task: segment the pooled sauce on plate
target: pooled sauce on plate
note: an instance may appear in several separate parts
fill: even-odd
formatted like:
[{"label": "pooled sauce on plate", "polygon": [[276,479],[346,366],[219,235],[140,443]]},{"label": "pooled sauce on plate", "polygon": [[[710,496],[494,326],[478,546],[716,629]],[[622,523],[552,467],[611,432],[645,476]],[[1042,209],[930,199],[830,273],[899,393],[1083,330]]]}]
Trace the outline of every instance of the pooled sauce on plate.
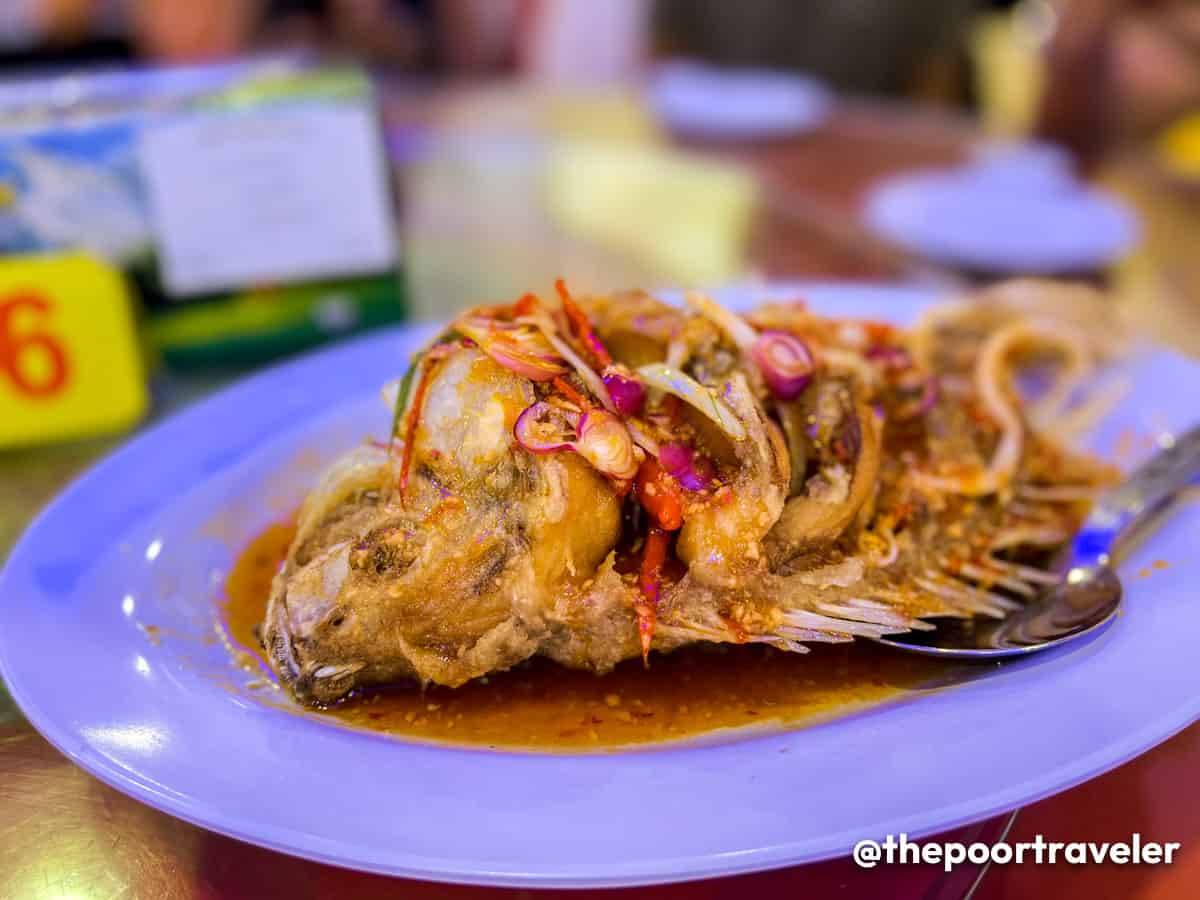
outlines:
[{"label": "pooled sauce on plate", "polygon": [[[699,645],[652,656],[647,670],[638,659],[625,662],[606,676],[566,669],[546,659],[535,659],[512,670],[482,678],[455,689],[404,685],[369,692],[316,714],[352,726],[404,737],[488,747],[579,750],[676,740],[728,728],[799,723],[825,717],[960,680],[968,667],[886,650],[868,641],[815,646],[809,654],[786,653],[761,645]],[[273,575],[286,555],[294,531],[290,524],[271,525],[242,552],[227,579],[224,609],[226,626],[233,641],[264,659],[254,629],[263,619]]]}]

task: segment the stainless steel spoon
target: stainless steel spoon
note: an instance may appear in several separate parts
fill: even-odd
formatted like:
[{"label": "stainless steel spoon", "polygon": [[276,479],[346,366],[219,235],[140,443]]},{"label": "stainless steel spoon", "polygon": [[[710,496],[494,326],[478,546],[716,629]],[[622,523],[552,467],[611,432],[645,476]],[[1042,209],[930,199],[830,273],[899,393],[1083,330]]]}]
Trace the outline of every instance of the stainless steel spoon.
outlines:
[{"label": "stainless steel spoon", "polygon": [[1062,580],[1027,602],[1022,609],[1000,620],[974,619],[938,619],[936,630],[895,635],[877,639],[880,643],[906,651],[946,658],[989,659],[1028,654],[1057,646],[1103,628],[1113,620],[1122,602],[1122,586],[1110,563],[1121,543],[1157,520],[1157,516],[1188,487],[1200,481],[1200,425],[1181,436],[1164,442],[1161,451],[1098,500],[1072,545],[1070,561]]}]

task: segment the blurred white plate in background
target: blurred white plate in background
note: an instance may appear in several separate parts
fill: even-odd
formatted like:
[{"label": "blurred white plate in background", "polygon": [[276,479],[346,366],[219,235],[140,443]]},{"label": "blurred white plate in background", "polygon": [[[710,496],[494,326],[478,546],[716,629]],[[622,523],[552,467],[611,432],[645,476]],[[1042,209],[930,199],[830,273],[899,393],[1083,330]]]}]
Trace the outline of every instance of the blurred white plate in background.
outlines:
[{"label": "blurred white plate in background", "polygon": [[828,115],[832,100],[830,90],[814,79],[792,73],[754,69],[724,69],[683,61],[664,64],[656,69],[648,89],[649,102],[662,123],[673,132],[708,137],[746,138],[766,137],[807,131],[822,123]]},{"label": "blurred white plate in background", "polygon": [[1135,215],[1117,199],[1076,179],[1064,153],[1044,144],[984,148],[970,163],[958,168],[909,173],[880,181],[868,192],[862,215],[869,228],[901,247],[931,259],[960,267],[998,273],[1057,274],[1103,269],[1134,247],[1140,233]]}]

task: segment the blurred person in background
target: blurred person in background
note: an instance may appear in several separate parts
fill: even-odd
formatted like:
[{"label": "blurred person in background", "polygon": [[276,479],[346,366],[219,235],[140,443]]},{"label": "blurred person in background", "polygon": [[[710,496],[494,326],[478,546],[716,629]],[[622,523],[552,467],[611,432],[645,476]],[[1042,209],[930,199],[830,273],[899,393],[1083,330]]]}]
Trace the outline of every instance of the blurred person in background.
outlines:
[{"label": "blurred person in background", "polygon": [[126,0],[124,5],[129,35],[141,57],[158,61],[181,62],[199,62],[232,57],[244,52],[250,48],[258,30],[264,0],[205,0],[188,2],[177,0]]},{"label": "blurred person in background", "polygon": [[929,96],[939,99],[962,99],[965,82],[964,37],[980,0],[840,0],[736,0],[611,0],[601,3],[573,0],[486,3],[479,0],[449,1],[455,12],[445,31],[455,50],[449,60],[457,66],[477,71],[511,59],[523,73],[547,80],[612,80],[635,75],[650,57],[686,57],[726,66],[804,70],[836,86],[854,92]]},{"label": "blurred person in background", "polygon": [[1200,4],[1192,0],[1063,0],[1052,7],[1055,23],[1046,48],[1047,79],[1037,127],[1039,135],[1067,145],[1085,163],[1094,162],[1111,142],[1147,137],[1179,115],[1200,106]]},{"label": "blurred person in background", "polygon": [[121,61],[138,57],[171,62],[189,62],[227,58],[249,49],[259,25],[263,0],[65,0],[0,0],[0,62],[8,67],[62,65],[77,63]]},{"label": "blurred person in background", "polygon": [[266,0],[263,26],[259,34],[260,43],[270,47],[292,48],[301,47],[329,54],[352,57],[370,64],[401,69],[424,69],[432,67],[437,60],[435,32],[439,4],[433,0]]},{"label": "blurred person in background", "polygon": [[123,0],[0,0],[0,67],[15,68],[100,59],[123,59],[129,57],[129,47],[122,34]]},{"label": "blurred person in background", "polygon": [[700,0],[505,0],[0,0],[0,51],[14,64],[136,58],[165,62],[192,62],[226,58],[260,48],[305,48],[352,57],[391,68],[437,70],[476,75],[517,71],[553,80],[615,79],[635,74],[649,55],[685,55],[722,64],[805,69],[849,90],[885,93],[947,93],[974,0],[805,0],[801,2]]},{"label": "blurred person in background", "polygon": [[452,0],[243,0],[0,0],[0,64],[11,67],[117,61],[135,58],[164,63],[188,63],[225,59],[262,49],[299,48],[351,56],[364,62],[399,68],[416,68],[431,65],[436,7],[454,5]]},{"label": "blurred person in background", "polygon": [[[389,69],[487,76],[514,72],[547,80],[615,80],[635,76],[652,57],[685,56],[724,65],[805,70],[846,91],[964,102],[970,97],[963,48],[974,13],[1013,0],[613,0],[123,0],[0,0],[0,65],[14,67],[141,59],[166,63],[216,60],[264,49],[308,48]],[[1062,141],[1086,158],[1114,134],[1146,134],[1200,102],[1200,3],[1195,0],[1022,0],[1021,7],[1036,8],[1050,25],[1047,43],[1048,79],[1038,133]]]},{"label": "blurred person in background", "polygon": [[700,58],[717,64],[802,70],[822,78],[835,87],[858,93],[915,95],[944,99],[958,99],[965,83],[963,46],[973,13],[984,4],[974,0],[803,0],[781,4],[771,0],[657,0],[655,16],[661,49],[667,54]]}]

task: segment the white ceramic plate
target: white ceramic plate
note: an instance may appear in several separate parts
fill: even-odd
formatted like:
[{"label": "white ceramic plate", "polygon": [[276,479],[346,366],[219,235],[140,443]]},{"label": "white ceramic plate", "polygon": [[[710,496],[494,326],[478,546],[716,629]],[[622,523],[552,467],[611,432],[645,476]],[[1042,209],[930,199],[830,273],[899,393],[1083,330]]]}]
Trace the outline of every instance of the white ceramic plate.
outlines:
[{"label": "white ceramic plate", "polygon": [[[1195,659],[1200,512],[1194,505],[1175,516],[1121,567],[1128,607],[1112,627],[1090,640],[997,669],[972,682],[807,728],[688,746],[571,756],[442,748],[353,731],[297,714],[251,690],[213,635],[218,587],[240,547],[298,502],[321,464],[389,423],[378,393],[430,331],[394,330],[309,356],[244,381],[139,436],[77,481],[40,516],[15,548],[0,578],[0,672],[31,723],[71,759],[104,781],[168,813],[250,842],[339,865],[426,879],[505,885],[594,887],[685,880],[789,865],[846,854],[856,840],[890,833],[929,834],[996,814],[1091,778],[1160,742],[1200,716]],[[1138,435],[1194,423],[1198,366],[1163,352],[1135,360],[1130,397],[1094,437],[1097,449],[1111,452],[1123,430]],[[909,321],[929,297],[893,288],[841,287],[803,291],[819,311]],[[1158,558],[1170,564],[1144,579],[1136,573]],[[742,293],[725,298],[737,304],[763,299]],[[160,640],[148,639],[146,624],[158,625]]]}]

